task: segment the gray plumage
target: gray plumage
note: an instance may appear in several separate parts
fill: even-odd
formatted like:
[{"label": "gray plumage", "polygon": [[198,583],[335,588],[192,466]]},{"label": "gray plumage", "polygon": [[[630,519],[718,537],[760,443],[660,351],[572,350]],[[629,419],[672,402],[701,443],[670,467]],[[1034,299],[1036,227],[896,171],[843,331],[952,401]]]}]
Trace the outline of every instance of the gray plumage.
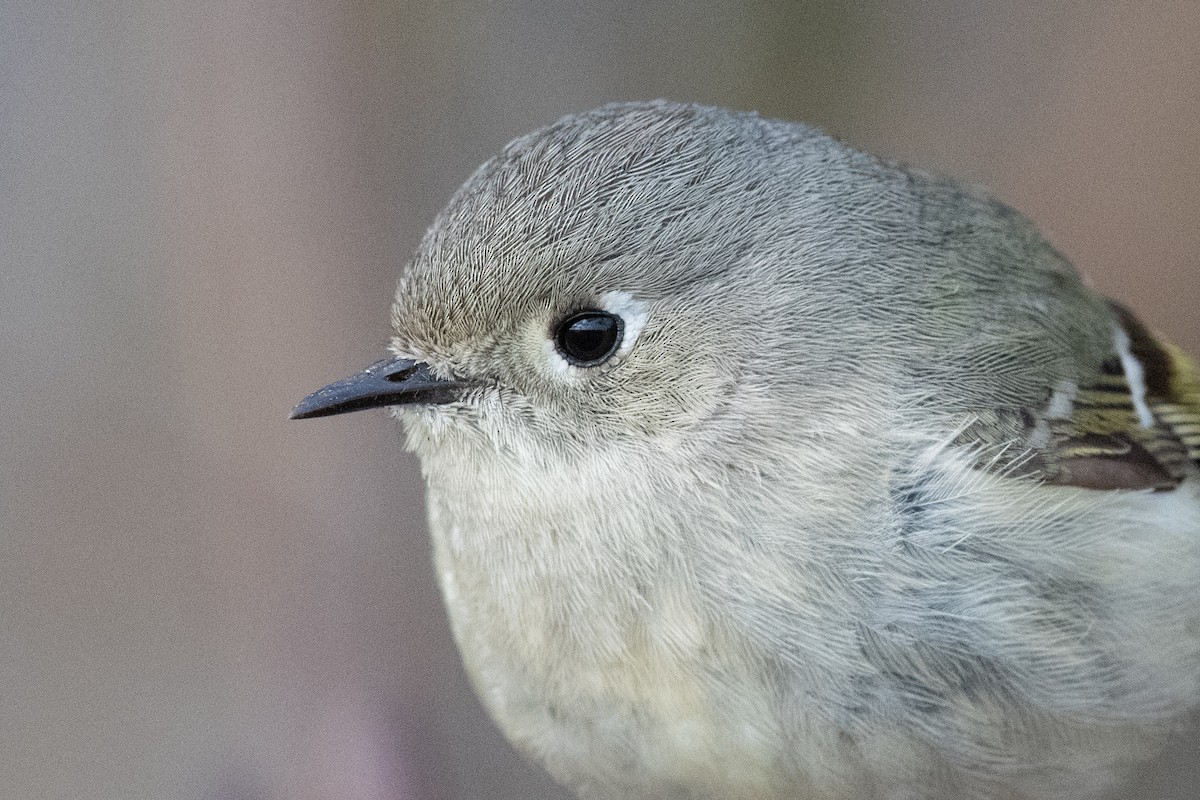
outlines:
[{"label": "gray plumage", "polygon": [[[608,105],[518,139],[473,175],[436,220],[398,286],[393,351],[470,386],[456,403],[400,405],[409,445],[421,458],[440,582],[465,662],[482,700],[513,743],[585,798],[990,800],[1097,798],[1130,764],[1147,756],[1197,700],[1200,671],[1200,473],[1183,455],[1173,461],[1170,491],[1097,490],[1051,479],[1073,397],[1123,354],[1117,317],[1024,218],[985,194],[863,154],[808,127],[710,108],[657,102]],[[625,321],[620,350],[600,367],[573,367],[554,349],[554,325],[579,307],[612,311]],[[1116,458],[1070,462],[1128,473]]]}]

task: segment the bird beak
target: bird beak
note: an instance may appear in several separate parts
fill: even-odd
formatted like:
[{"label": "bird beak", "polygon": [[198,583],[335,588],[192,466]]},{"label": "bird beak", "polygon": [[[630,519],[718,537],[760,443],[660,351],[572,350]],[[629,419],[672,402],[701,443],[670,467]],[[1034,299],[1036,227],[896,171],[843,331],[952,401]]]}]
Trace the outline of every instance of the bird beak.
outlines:
[{"label": "bird beak", "polygon": [[378,361],[357,374],[331,384],[307,396],[291,412],[290,419],[301,419],[331,415],[383,406],[417,404],[438,404],[452,402],[460,397],[464,384],[439,378],[433,374],[428,364],[398,357]]}]

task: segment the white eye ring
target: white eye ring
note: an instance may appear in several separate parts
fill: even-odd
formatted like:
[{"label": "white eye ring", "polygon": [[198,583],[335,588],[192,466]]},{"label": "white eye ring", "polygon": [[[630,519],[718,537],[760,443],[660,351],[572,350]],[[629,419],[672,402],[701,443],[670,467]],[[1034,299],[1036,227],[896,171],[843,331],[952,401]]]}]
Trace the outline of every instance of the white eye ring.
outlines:
[{"label": "white eye ring", "polygon": [[581,365],[574,364],[560,352],[554,332],[545,341],[545,347],[554,371],[560,373],[567,373],[614,366],[622,360],[633,348],[646,324],[648,313],[647,304],[622,291],[612,291],[600,295],[593,308],[620,318],[622,323],[621,338],[616,350],[603,361],[597,364]]}]

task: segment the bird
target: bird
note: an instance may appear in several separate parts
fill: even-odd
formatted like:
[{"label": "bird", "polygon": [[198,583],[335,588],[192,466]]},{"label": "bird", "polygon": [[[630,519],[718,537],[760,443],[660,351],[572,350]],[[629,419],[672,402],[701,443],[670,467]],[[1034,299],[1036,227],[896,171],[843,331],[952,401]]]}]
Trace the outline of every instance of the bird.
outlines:
[{"label": "bird", "polygon": [[1094,292],[1029,220],[984,190],[865,153],[812,127],[719,108],[661,100],[616,103],[567,117],[514,141],[472,174],[435,219],[397,284],[389,357],[304,399],[291,414],[299,419],[387,406],[422,465],[435,569],[460,654],[478,696],[510,743],[583,800],[1086,800],[1108,796],[1184,726],[1200,694],[1200,372],[1182,351],[1154,334],[1127,308]]}]

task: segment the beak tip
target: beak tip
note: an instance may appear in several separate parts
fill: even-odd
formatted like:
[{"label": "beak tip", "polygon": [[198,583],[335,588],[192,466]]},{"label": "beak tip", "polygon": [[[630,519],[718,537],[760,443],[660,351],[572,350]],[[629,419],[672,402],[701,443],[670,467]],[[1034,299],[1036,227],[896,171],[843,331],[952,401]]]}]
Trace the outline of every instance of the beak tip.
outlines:
[{"label": "beak tip", "polygon": [[342,410],[353,410],[346,408],[345,398],[330,395],[330,387],[326,387],[304,398],[289,412],[288,419],[292,420],[309,419],[338,413]]},{"label": "beak tip", "polygon": [[295,407],[289,412],[288,417],[289,420],[294,420],[311,418],[313,414],[310,410],[303,407],[305,403],[301,403]]}]

